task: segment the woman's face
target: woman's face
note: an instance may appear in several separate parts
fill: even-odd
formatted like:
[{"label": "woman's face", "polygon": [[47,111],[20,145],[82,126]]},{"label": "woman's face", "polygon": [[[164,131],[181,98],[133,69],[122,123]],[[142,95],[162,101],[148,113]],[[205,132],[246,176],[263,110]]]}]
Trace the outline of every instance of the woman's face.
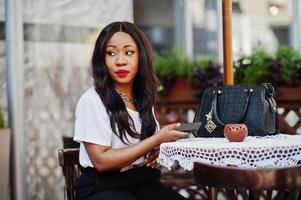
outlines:
[{"label": "woman's face", "polygon": [[133,38],[128,34],[124,32],[116,32],[108,41],[106,45],[106,49],[105,62],[108,68],[109,73],[114,82],[116,87],[123,85],[129,85],[131,86],[137,73],[138,69],[138,58],[139,54],[137,45]]}]

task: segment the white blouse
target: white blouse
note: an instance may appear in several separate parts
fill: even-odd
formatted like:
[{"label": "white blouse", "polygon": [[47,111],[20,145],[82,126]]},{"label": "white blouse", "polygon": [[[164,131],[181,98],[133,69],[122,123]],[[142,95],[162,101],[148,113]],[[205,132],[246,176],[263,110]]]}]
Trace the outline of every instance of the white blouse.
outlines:
[{"label": "white blouse", "polygon": [[[83,142],[87,142],[91,143],[105,146],[109,146],[114,149],[115,148],[122,148],[128,146],[128,144],[124,144],[114,133],[111,128],[110,123],[110,119],[107,113],[104,105],[101,99],[95,89],[95,87],[91,87],[82,94],[77,104],[75,112],[75,119],[74,141],[80,142],[80,152],[79,159],[81,166],[86,167],[94,167],[84,146]],[[127,108],[129,114],[133,120],[136,131],[139,133],[141,132],[141,123],[138,112]],[[126,143],[133,144],[138,143],[140,140],[132,137],[127,134],[127,139],[125,139]],[[138,164],[144,161],[144,157],[141,157],[132,164]],[[158,122],[156,120],[157,126],[157,131],[159,126]]]}]

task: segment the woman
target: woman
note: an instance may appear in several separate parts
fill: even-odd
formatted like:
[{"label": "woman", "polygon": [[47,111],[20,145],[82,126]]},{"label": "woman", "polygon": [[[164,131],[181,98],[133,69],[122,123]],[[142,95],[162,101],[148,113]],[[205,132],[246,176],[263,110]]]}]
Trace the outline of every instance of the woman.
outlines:
[{"label": "woman", "polygon": [[112,200],[117,199],[127,200],[142,199],[184,199],[182,196],[161,184],[159,180],[161,173],[157,170],[156,155],[144,157],[163,142],[167,142],[186,137],[188,133],[173,131],[180,124],[171,124],[159,130],[153,108],[155,94],[157,87],[157,80],[153,71],[152,54],[151,47],[143,32],[134,24],[127,22],[114,22],[105,27],[97,38],[92,58],[92,73],[95,85],[83,93],[78,102],[76,109],[75,131],[74,140],[80,143],[80,163],[84,168],[83,172],[77,183],[76,190],[76,196],[77,200],[86,199],[108,199]]}]

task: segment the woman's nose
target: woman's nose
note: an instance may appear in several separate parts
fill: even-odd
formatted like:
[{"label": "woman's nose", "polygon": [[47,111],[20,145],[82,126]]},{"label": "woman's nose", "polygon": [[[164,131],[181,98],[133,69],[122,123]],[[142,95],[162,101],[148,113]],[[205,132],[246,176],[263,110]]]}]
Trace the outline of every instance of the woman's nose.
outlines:
[{"label": "woman's nose", "polygon": [[122,66],[126,64],[126,60],[123,54],[119,54],[117,57],[116,61],[116,65],[118,66]]}]

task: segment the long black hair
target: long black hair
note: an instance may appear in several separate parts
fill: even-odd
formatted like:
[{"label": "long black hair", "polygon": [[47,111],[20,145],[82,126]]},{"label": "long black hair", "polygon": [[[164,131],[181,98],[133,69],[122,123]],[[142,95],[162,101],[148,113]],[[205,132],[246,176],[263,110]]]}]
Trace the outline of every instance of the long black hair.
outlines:
[{"label": "long black hair", "polygon": [[[153,113],[153,108],[156,90],[158,85],[158,81],[153,70],[153,57],[151,45],[143,32],[135,25],[129,22],[113,22],[105,27],[98,36],[95,45],[92,58],[92,74],[94,81],[96,91],[102,100],[110,119],[110,125],[114,133],[120,138],[123,143],[126,143],[124,138],[128,139],[126,133],[135,138],[139,138],[142,140],[154,134],[156,130],[156,122]],[[115,33],[120,31],[127,33],[133,38],[137,45],[139,53],[138,62],[138,71],[133,83],[133,96],[135,100],[136,108],[139,114],[142,125],[140,134],[139,135],[135,129],[133,121],[126,109],[126,107],[121,98],[114,88],[114,83],[108,72],[108,67],[106,66],[105,59],[106,46],[108,41]]]}]

